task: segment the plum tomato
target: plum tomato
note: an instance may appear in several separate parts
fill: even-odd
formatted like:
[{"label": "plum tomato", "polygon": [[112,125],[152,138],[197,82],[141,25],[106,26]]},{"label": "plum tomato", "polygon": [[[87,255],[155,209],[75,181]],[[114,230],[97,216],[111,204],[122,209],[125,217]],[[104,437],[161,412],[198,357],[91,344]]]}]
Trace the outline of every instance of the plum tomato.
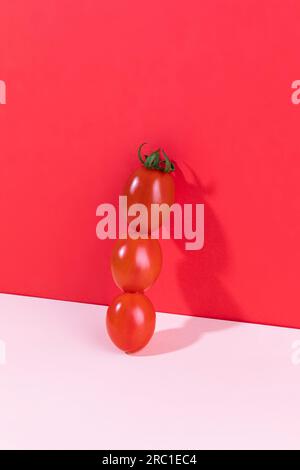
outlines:
[{"label": "plum tomato", "polygon": [[163,150],[164,160],[161,159],[160,148],[149,156],[142,157],[141,152],[142,145],[140,147],[138,153],[142,166],[135,170],[129,178],[124,189],[124,195],[127,196],[127,203],[128,207],[134,204],[142,204],[147,207],[148,215],[148,233],[154,232],[162,223],[163,218],[160,213],[158,224],[151,220],[151,205],[156,204],[160,205],[165,204],[167,210],[175,201],[175,188],[174,179],[171,173],[175,170],[174,166]]},{"label": "plum tomato", "polygon": [[111,260],[111,269],[113,278],[117,286],[122,290],[126,292],[142,292],[148,289],[156,280],[160,274],[162,263],[162,255],[159,241],[155,239],[133,239],[129,238],[124,240],[119,240],[114,244]]},{"label": "plum tomato", "polygon": [[128,353],[133,353],[145,347],[153,335],[155,329],[156,315],[154,308],[150,300],[144,294],[138,293],[123,293],[115,298],[107,311],[106,324],[108,333],[113,343],[120,349]]}]

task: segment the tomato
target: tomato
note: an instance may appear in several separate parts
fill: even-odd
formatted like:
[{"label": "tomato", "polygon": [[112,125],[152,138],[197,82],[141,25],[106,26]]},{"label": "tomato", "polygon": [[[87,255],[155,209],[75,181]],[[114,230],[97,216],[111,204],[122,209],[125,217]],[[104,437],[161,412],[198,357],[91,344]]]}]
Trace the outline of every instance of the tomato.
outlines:
[{"label": "tomato", "polygon": [[134,204],[144,204],[148,212],[148,232],[150,233],[156,230],[162,224],[163,216],[160,214],[158,225],[151,221],[151,204],[165,204],[170,207],[175,202],[175,189],[174,180],[171,174],[174,169],[174,165],[170,161],[164,151],[165,160],[161,160],[160,153],[160,149],[150,155],[143,160],[141,153],[141,146],[139,149],[139,157],[143,166],[134,171],[130,177],[124,189],[124,193],[127,197],[127,203],[128,207]]},{"label": "tomato", "polygon": [[117,286],[122,290],[126,292],[141,292],[149,288],[155,281],[158,277],[161,270],[162,262],[162,255],[159,242],[155,239],[133,239],[129,238],[124,240],[119,240],[115,243],[112,254],[111,263],[112,276]]},{"label": "tomato", "polygon": [[155,330],[156,314],[153,306],[149,299],[144,294],[138,293],[124,293],[115,298],[108,309],[106,319],[107,331],[113,343],[120,349],[128,353],[133,353],[143,348],[150,340]]}]

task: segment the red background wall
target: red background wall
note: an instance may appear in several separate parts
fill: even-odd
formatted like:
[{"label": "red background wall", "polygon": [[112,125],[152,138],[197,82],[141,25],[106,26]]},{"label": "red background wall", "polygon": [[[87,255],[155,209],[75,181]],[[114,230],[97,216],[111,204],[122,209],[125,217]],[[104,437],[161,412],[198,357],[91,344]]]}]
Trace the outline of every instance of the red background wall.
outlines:
[{"label": "red background wall", "polygon": [[112,242],[96,240],[96,207],[103,202],[116,202],[125,180],[137,164],[136,149],[143,140],[163,147],[179,164],[176,179],[178,201],[206,203],[205,249],[198,252],[186,252],[180,242],[164,241],[164,266],[162,276],[149,294],[158,310],[300,327],[300,305],[299,288],[300,258],[299,179],[300,175],[299,140],[300,108],[291,103],[291,83],[300,77],[300,2],[291,0],[154,0],[150,2],[138,0],[50,0],[0,0],[0,78],[7,83],[7,104],[0,106],[0,200],[1,222],[0,245],[0,291],[88,302],[109,303],[116,291],[109,272],[109,259]]}]

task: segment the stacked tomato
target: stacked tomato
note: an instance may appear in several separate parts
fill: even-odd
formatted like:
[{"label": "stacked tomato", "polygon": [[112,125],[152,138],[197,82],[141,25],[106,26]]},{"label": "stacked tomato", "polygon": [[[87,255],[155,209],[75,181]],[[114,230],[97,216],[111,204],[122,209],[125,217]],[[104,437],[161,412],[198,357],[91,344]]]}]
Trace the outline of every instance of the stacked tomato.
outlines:
[{"label": "stacked tomato", "polygon": [[150,216],[152,204],[166,204],[170,207],[174,201],[175,190],[173,178],[171,174],[174,170],[174,166],[165,153],[161,154],[160,149],[147,156],[141,156],[141,145],[138,152],[142,166],[135,171],[128,180],[124,193],[127,197],[128,206],[135,204],[144,204],[147,208],[149,216],[148,234],[139,233],[131,234],[125,239],[119,239],[114,246],[111,261],[112,275],[116,285],[124,292],[115,298],[108,309],[106,321],[108,334],[115,345],[125,352],[130,353],[140,350],[149,342],[155,330],[156,314],[153,305],[144,292],[151,287],[160,274],[162,263],[162,257],[161,248],[158,240],[150,237],[158,227],[154,227]]}]

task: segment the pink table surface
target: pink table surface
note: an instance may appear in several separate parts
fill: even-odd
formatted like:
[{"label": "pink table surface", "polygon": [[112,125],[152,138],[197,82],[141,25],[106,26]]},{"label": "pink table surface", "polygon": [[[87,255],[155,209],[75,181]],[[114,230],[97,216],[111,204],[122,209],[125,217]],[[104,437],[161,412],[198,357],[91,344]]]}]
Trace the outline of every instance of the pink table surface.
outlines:
[{"label": "pink table surface", "polygon": [[159,313],[157,321],[157,333],[145,350],[133,356],[123,354],[114,348],[107,337],[104,323],[106,307],[0,294],[0,399],[0,449],[139,449],[283,448],[300,448],[300,358],[295,349],[300,338],[300,330],[235,323]]}]

